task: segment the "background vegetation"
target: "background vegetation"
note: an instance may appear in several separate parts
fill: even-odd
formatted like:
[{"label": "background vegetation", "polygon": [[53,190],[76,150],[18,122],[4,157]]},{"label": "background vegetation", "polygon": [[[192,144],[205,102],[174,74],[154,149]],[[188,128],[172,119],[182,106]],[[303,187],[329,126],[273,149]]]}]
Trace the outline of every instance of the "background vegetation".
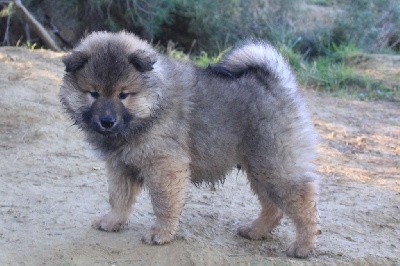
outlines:
[{"label": "background vegetation", "polygon": [[[389,85],[382,81],[358,74],[352,67],[352,62],[362,57],[367,53],[387,53],[398,54],[400,50],[400,0],[251,0],[95,0],[24,0],[23,3],[54,36],[62,47],[69,50],[86,33],[96,30],[107,30],[116,31],[124,29],[131,31],[156,44],[163,50],[179,58],[191,58],[199,65],[204,66],[216,60],[221,53],[241,40],[252,38],[265,39],[278,47],[291,63],[303,84],[322,90],[326,90],[339,95],[343,93],[352,94],[360,98],[399,100],[399,84]],[[40,48],[44,45],[21,18],[17,16],[10,1],[0,0],[0,40],[5,45],[19,46],[23,45],[32,48]]]}]

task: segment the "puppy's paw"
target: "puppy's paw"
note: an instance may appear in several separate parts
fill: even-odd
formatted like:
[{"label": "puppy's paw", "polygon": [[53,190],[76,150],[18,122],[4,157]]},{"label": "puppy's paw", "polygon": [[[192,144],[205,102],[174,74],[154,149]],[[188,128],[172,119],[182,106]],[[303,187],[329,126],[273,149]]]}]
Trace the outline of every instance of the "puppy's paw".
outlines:
[{"label": "puppy's paw", "polygon": [[315,248],[315,245],[313,244],[301,244],[296,241],[292,243],[286,251],[286,255],[290,257],[301,258],[306,258],[310,255],[311,251]]},{"label": "puppy's paw", "polygon": [[269,235],[269,232],[261,232],[261,230],[256,230],[253,226],[249,225],[247,226],[245,226],[239,227],[238,231],[238,235],[244,238],[251,240],[261,240],[265,238]]},{"label": "puppy's paw", "polygon": [[167,230],[162,228],[157,227],[153,227],[142,237],[142,241],[147,244],[154,245],[161,245],[170,242],[174,239],[174,233],[171,232],[171,230]]},{"label": "puppy's paw", "polygon": [[125,228],[126,227],[128,223],[127,219],[121,217],[110,212],[110,213],[106,214],[92,222],[92,227],[99,230],[111,232],[116,232],[121,230]]}]

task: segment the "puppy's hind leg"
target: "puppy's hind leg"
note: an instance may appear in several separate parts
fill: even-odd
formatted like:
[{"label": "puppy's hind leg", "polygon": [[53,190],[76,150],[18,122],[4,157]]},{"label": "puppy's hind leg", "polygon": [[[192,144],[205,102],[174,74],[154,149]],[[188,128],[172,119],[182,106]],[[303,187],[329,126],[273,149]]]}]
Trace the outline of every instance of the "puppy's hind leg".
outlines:
[{"label": "puppy's hind leg", "polygon": [[279,176],[274,176],[271,171],[270,176],[253,174],[249,178],[252,188],[258,196],[262,206],[262,210],[260,215],[250,226],[239,228],[239,235],[249,239],[261,239],[266,236],[278,223],[284,211],[293,221],[296,228],[296,239],[289,247],[286,252],[289,257],[306,258],[315,247],[316,236],[320,233],[318,225],[318,217],[316,205],[316,198],[317,194],[315,186],[313,182],[315,175],[305,173],[303,177],[287,178]]},{"label": "puppy's hind leg", "polygon": [[284,210],[294,222],[296,229],[296,239],[289,247],[286,252],[287,256],[293,257],[304,258],[308,256],[311,251],[315,248],[315,243],[317,235],[321,233],[318,224],[318,216],[316,204],[316,196],[317,194],[315,186],[313,182],[301,182],[303,183],[298,183],[286,188],[285,197],[283,197],[283,206],[285,206]]},{"label": "puppy's hind leg", "polygon": [[122,229],[127,225],[129,217],[132,211],[132,206],[136,197],[140,193],[142,186],[142,181],[138,177],[138,172],[122,164],[113,164],[107,161],[108,180],[109,202],[111,206],[111,211],[97,219],[92,223],[92,227],[104,231],[118,231]]},{"label": "puppy's hind leg", "polygon": [[238,231],[239,235],[245,238],[253,240],[260,240],[267,237],[271,232],[279,223],[283,215],[282,210],[272,201],[268,197],[267,193],[262,189],[264,188],[259,185],[254,177],[249,177],[250,182],[253,190],[257,195],[259,199],[262,208],[258,218],[253,221],[250,225],[240,227]]}]

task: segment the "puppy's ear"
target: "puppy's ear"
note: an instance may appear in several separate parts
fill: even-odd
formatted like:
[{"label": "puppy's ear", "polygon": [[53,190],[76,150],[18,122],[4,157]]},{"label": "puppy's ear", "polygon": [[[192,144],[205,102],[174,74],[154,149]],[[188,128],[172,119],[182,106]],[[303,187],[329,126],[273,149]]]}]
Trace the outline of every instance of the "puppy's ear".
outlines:
[{"label": "puppy's ear", "polygon": [[153,65],[155,64],[157,60],[155,54],[152,54],[144,50],[137,50],[129,55],[128,58],[129,62],[140,72],[145,72],[150,71],[153,69]]},{"label": "puppy's ear", "polygon": [[63,62],[66,68],[65,69],[66,72],[74,72],[84,67],[84,65],[88,62],[89,56],[81,52],[77,51],[73,51],[73,52],[67,55],[62,58],[62,62]]}]

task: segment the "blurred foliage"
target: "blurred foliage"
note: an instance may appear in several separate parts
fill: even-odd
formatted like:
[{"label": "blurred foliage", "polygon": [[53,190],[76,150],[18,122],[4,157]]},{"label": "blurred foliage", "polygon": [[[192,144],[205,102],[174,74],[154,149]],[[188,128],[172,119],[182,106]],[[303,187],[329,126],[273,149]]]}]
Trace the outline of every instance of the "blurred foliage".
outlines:
[{"label": "blurred foliage", "polygon": [[339,42],[346,43],[354,43],[363,50],[370,52],[378,51],[390,47],[391,38],[397,36],[400,42],[400,4],[399,0],[358,0],[354,1],[346,1],[344,5],[343,4],[344,11],[341,16],[338,17],[332,31]]},{"label": "blurred foliage", "polygon": [[5,17],[12,16],[14,14],[14,10],[11,3],[10,3],[6,5],[5,5],[1,11],[0,12],[0,17]]},{"label": "blurred foliage", "polygon": [[[218,60],[225,50],[246,39],[264,39],[276,46],[285,56],[298,74],[300,82],[319,89],[340,92],[352,90],[363,95],[367,98],[389,98],[399,94],[399,88],[387,88],[381,81],[358,75],[347,62],[348,58],[361,53],[370,52],[379,53],[383,52],[396,53],[400,52],[400,0],[276,0],[142,0],[23,0],[24,5],[43,23],[57,26],[66,39],[72,44],[89,32],[99,30],[119,31],[123,29],[133,32],[157,45],[160,50],[164,50],[172,56],[181,60],[192,60],[198,65],[204,67]],[[11,44],[27,43],[28,48],[40,47],[44,44],[32,45],[37,39],[29,40],[24,38],[26,28],[21,19],[14,15],[12,4],[0,3],[0,36],[5,36],[4,28],[7,23],[14,36],[8,36]],[[314,14],[323,8],[333,10],[334,17],[327,23],[307,24],[311,19],[305,5],[316,7]]]},{"label": "blurred foliage", "polygon": [[325,6],[330,6],[335,4],[335,1],[333,0],[307,0],[307,3],[316,5]]},{"label": "blurred foliage", "polygon": [[360,99],[373,100],[383,99],[385,100],[400,101],[400,84],[391,87],[387,85],[385,81],[373,78],[369,76],[357,73],[351,63],[354,59],[363,57],[363,52],[353,44],[338,46],[332,45],[331,50],[324,56],[320,56],[312,60],[304,60],[299,55],[291,49],[286,47],[286,51],[282,52],[289,62],[297,74],[299,81],[304,85],[319,90],[326,91],[338,96],[347,95]]},{"label": "blurred foliage", "polygon": [[[276,45],[284,44],[290,46],[294,40],[298,40],[294,49],[310,58],[317,56],[324,55],[331,50],[332,45],[345,45],[354,43],[363,50],[368,51],[400,50],[400,0],[356,0],[352,1],[340,0],[224,0],[217,1],[211,0],[89,0],[85,1],[71,0],[23,0],[24,4],[38,17],[39,21],[44,22],[46,16],[50,16],[54,24],[58,24],[59,29],[64,27],[78,35],[73,41],[91,31],[98,30],[106,30],[117,31],[123,29],[134,32],[147,39],[165,45],[171,40],[188,52],[194,52],[198,53],[205,51],[210,54],[217,54],[236,43],[244,39],[257,38],[265,39]],[[323,24],[308,28],[300,26],[308,19],[306,11],[302,8],[305,4],[329,7],[337,9],[337,18],[329,25]],[[12,15],[11,4],[0,4],[0,16]]]}]

